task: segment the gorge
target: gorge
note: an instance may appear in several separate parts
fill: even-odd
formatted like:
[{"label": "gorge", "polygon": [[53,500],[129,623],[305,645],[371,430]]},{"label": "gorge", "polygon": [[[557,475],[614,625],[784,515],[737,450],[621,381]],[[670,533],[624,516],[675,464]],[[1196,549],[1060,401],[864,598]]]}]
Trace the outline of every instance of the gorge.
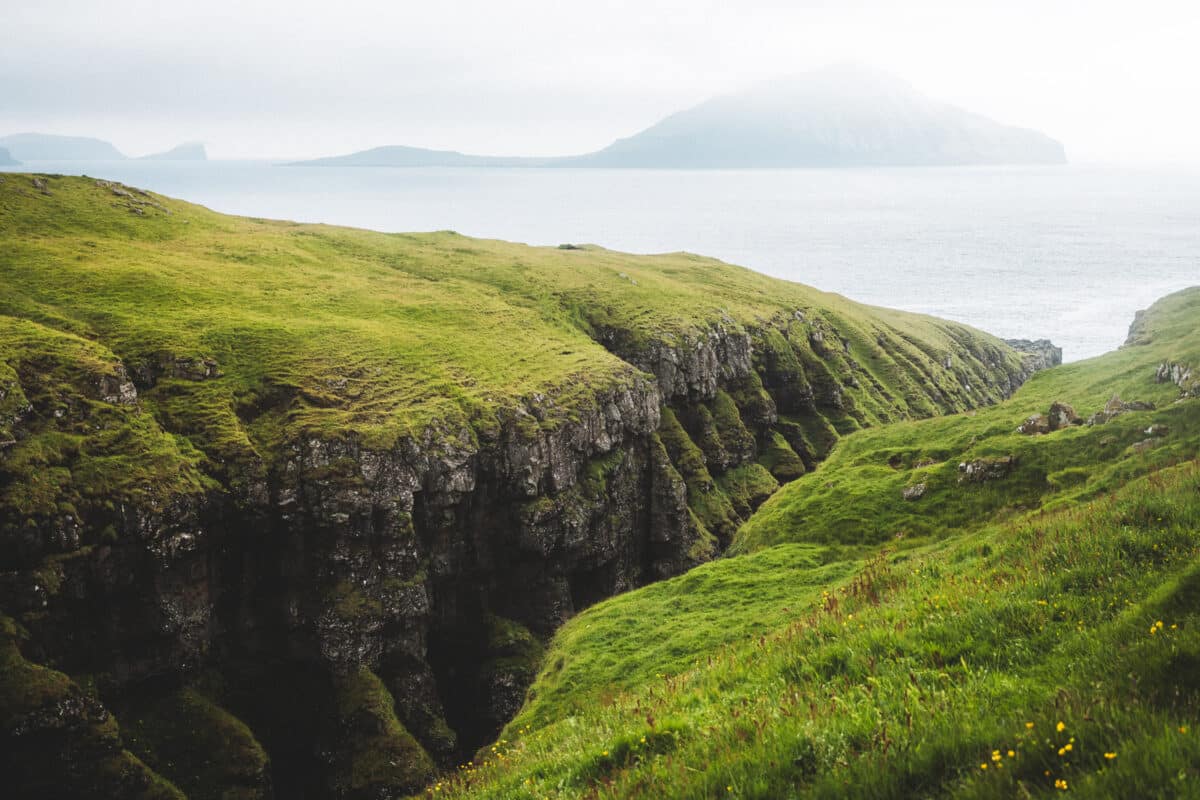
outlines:
[{"label": "gorge", "polygon": [[1062,358],[1048,343],[1007,343],[963,325],[869,306],[689,254],[633,257],[590,246],[534,248],[441,233],[396,235],[226,216],[120,184],[84,178],[7,174],[0,181],[0,283],[0,662],[0,760],[12,786],[132,797],[388,797],[415,791],[489,741],[520,708],[548,636],[569,617],[598,601],[720,557],[739,527],[779,486],[811,471],[846,433],[884,423],[969,411],[1007,398],[1034,372]]}]

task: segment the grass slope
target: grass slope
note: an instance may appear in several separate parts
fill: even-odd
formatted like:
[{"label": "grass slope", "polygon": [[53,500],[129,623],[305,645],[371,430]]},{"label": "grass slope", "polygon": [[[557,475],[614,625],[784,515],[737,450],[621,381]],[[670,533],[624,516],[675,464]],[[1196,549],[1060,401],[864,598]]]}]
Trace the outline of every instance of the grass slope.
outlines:
[{"label": "grass slope", "polygon": [[[1155,380],[1161,362],[1195,364],[1200,351],[1200,289],[1161,300],[1134,328],[1133,345],[1103,358],[1042,373],[1009,402],[977,414],[896,425],[848,436],[814,473],[786,486],[742,529],[739,555],[708,564],[681,577],[610,599],[578,615],[556,635],[524,708],[489,750],[428,793],[454,797],[912,797],[1001,798],[1076,794],[1090,798],[1193,797],[1200,793],[1200,467],[1200,398],[1181,399],[1181,387]],[[945,461],[1019,449],[1016,472],[992,483],[959,485],[957,467],[918,501],[902,501],[897,473],[936,453]],[[1131,411],[1103,425],[1029,437],[1011,433],[1020,420],[1059,399],[1091,411],[1114,394],[1157,402],[1158,411]],[[855,479],[862,484],[854,497],[833,501],[812,489]],[[1144,451],[1130,451],[1151,424],[1171,426]],[[1082,474],[1065,487],[1046,478],[1067,468]],[[920,532],[895,542],[895,530]]]},{"label": "grass slope", "polygon": [[[1192,289],[1162,299],[1134,325],[1129,344],[1115,352],[1034,375],[1009,402],[960,415],[895,424],[866,431],[844,440],[820,469],[793,482],[766,502],[739,532],[733,551],[742,552],[785,541],[808,541],[835,544],[877,543],[896,536],[934,536],[1041,507],[1051,508],[1114,490],[1131,478],[1194,455],[1200,436],[1200,417],[1196,403],[1180,400],[1181,386],[1155,378],[1160,364],[1200,365],[1200,291]],[[1104,408],[1112,396],[1155,404],[1156,409],[1127,412],[1103,424],[1075,426],[1044,435],[1025,436],[1015,430],[1030,414],[1046,413],[1053,402],[1068,402],[1083,419]],[[960,484],[962,462],[1015,456],[1015,468],[1001,480],[969,485]],[[901,500],[904,488],[924,483],[925,495],[914,502]]]}]

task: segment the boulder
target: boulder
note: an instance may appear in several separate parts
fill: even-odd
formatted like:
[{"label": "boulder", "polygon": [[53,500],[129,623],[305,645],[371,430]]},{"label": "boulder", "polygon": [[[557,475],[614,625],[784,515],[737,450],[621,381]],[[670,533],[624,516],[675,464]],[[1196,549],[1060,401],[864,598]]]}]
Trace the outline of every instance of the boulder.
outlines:
[{"label": "boulder", "polygon": [[1030,416],[1017,428],[1017,432],[1028,435],[1043,434],[1082,424],[1082,421],[1071,405],[1061,401],[1054,401],[1046,414],[1036,413]]},{"label": "boulder", "polygon": [[1080,424],[1082,421],[1071,405],[1060,401],[1056,401],[1050,407],[1048,414],[1050,430],[1054,431]]},{"label": "boulder", "polygon": [[902,491],[902,499],[911,501],[919,499],[926,493],[927,484],[923,482],[906,487]]}]

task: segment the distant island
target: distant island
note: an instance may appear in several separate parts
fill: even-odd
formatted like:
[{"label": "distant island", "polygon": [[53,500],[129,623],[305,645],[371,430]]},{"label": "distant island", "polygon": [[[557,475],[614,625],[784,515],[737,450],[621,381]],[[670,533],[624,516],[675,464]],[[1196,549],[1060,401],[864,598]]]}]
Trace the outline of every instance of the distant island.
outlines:
[{"label": "distant island", "polygon": [[[109,142],[94,138],[38,133],[22,133],[0,137],[0,165],[11,166],[30,161],[97,161],[128,160],[127,156]],[[146,160],[192,161],[207,161],[207,155],[203,143],[194,142],[182,144],[168,151],[140,157]]]},{"label": "distant island", "polygon": [[36,133],[23,133],[0,137],[0,147],[5,147],[12,157],[22,162],[43,160],[54,161],[79,160],[99,161],[104,160],[123,160],[127,158],[109,142],[93,138],[66,136]]},{"label": "distant island", "polygon": [[296,162],[291,166],[499,167],[787,168],[808,167],[1059,164],[1067,162],[1063,144],[1037,131],[1002,124],[985,117],[923,96],[906,82],[888,74],[856,66],[835,66],[714,98],[670,116],[640,132],[593,153],[562,157],[495,157],[403,146],[385,146],[346,155]]},{"label": "distant island", "polygon": [[164,152],[142,156],[141,160],[180,161],[208,161],[205,148],[202,143],[194,142],[183,144]]}]

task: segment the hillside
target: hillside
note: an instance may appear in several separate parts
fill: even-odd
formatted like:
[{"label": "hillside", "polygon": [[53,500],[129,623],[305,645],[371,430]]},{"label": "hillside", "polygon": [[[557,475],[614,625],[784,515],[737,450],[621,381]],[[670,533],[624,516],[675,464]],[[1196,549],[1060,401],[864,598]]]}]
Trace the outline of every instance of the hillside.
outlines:
[{"label": "hillside", "polygon": [[0,767],[18,794],[111,797],[375,797],[413,791],[490,739],[518,710],[548,637],[564,620],[602,599],[685,571],[720,554],[755,508],[783,483],[813,470],[840,438],[864,427],[979,408],[1005,399],[1045,361],[962,325],[875,308],[694,255],[630,256],[592,247],[533,248],[442,232],[404,235],[231,217],[120,184],[84,178],[7,174],[0,181],[0,547]]},{"label": "hillside", "polygon": [[[555,635],[523,708],[491,747],[436,789],[439,797],[737,797],[1003,798],[1077,795],[1090,798],[1195,797],[1200,766],[1200,465],[1200,398],[1193,370],[1200,355],[1200,288],[1165,297],[1136,320],[1126,347],[1107,356],[1042,372],[1003,404],[971,413],[862,431],[840,441],[828,460],[769,499],[739,532],[735,555],[599,604],[574,617]],[[1052,401],[1108,407],[1108,416],[1040,434],[1013,432]],[[965,465],[1017,455],[998,472],[965,469]],[[920,480],[928,485],[923,496],[906,500],[900,491]],[[1111,394],[1157,406],[1118,408]]]},{"label": "hillside", "polygon": [[102,140],[86,137],[75,137],[36,133],[23,133],[0,137],[0,147],[6,148],[14,158],[21,162],[41,160],[57,161],[74,160],[121,160],[125,158],[112,144]]},{"label": "hillside", "polygon": [[0,166],[15,166],[20,164],[20,162],[13,158],[7,149],[0,147]]},{"label": "hillside", "polygon": [[905,82],[882,72],[854,66],[834,66],[713,98],[669,116],[651,127],[590,154],[551,158],[490,157],[409,147],[382,147],[349,155],[298,162],[303,166],[410,166],[676,168],[765,168],[1006,164],[1060,164],[1066,161],[1064,145],[1039,132],[1001,124],[982,116],[927,98]]}]

